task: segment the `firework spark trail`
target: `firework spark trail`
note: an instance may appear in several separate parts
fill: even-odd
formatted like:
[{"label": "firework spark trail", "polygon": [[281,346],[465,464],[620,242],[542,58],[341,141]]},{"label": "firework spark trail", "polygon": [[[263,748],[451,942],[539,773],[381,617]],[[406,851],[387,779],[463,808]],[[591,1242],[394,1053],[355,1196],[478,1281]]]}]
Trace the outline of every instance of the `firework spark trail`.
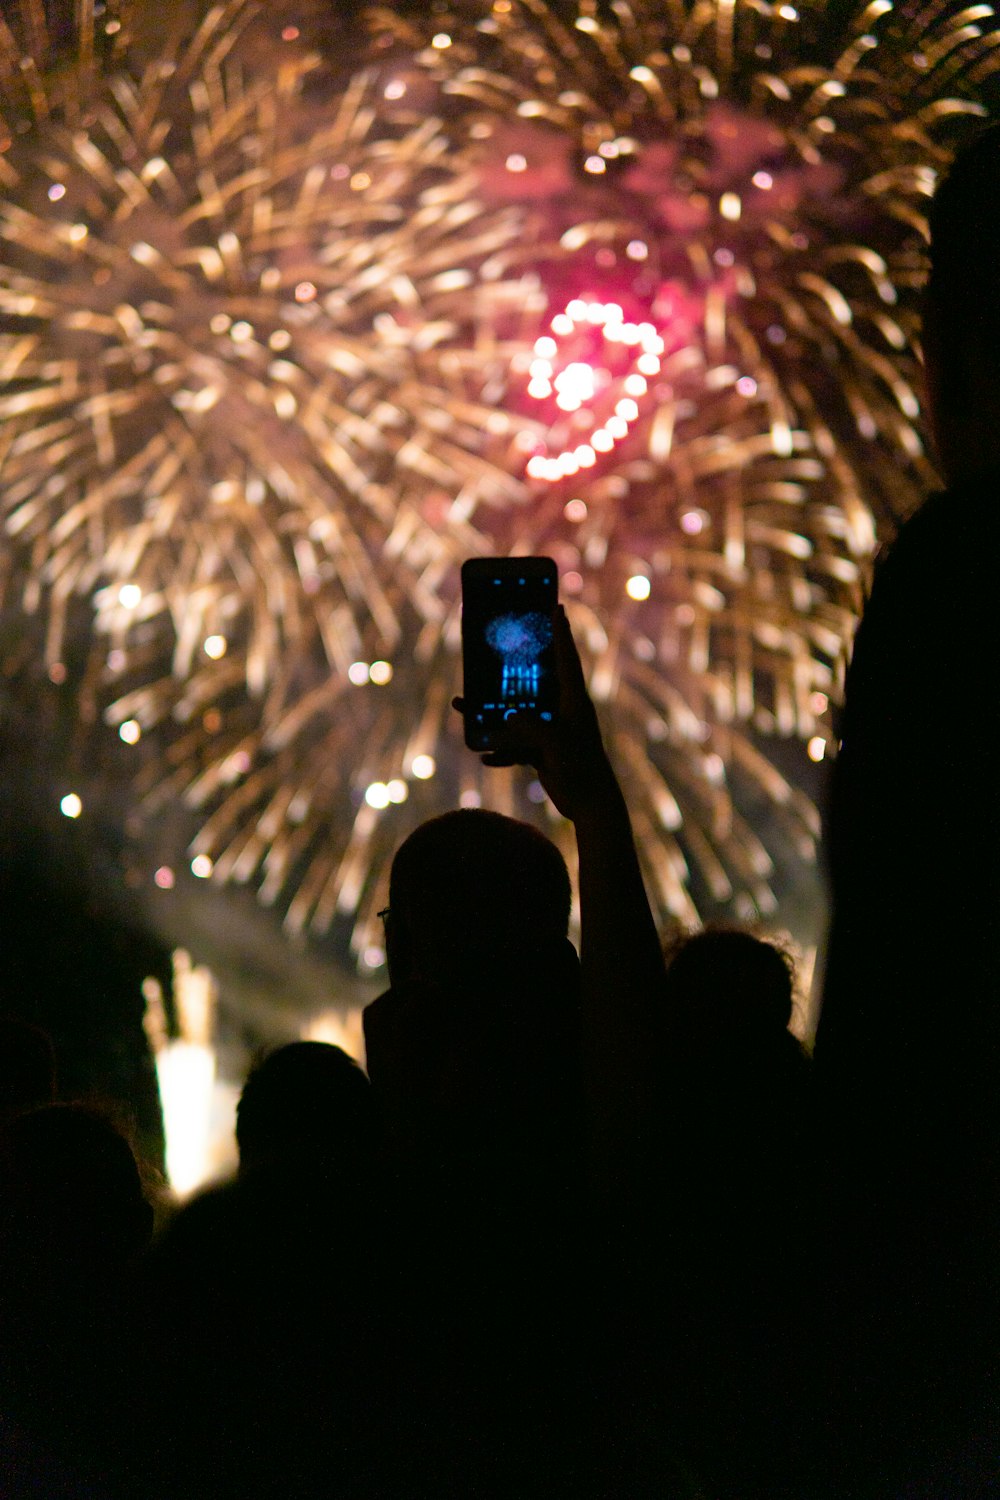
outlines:
[{"label": "firework spark trail", "polygon": [[[457,24],[440,68],[442,90],[463,102],[464,148],[479,158],[486,200],[532,199],[520,176],[544,183],[529,244],[555,316],[525,360],[528,395],[594,352],[573,340],[590,314],[651,319],[665,347],[647,400],[632,403],[627,441],[608,458],[610,427],[595,401],[551,411],[549,435],[527,470],[557,480],[554,502],[536,492],[535,544],[580,574],[580,598],[594,610],[595,689],[615,701],[619,764],[629,763],[633,805],[644,797],[648,856],[668,908],[684,909],[673,876],[688,867],[718,901],[740,892],[743,913],[771,906],[768,856],[741,827],[728,795],[747,774],[791,815],[804,855],[815,825],[797,796],[739,730],[827,739],[826,703],[837,693],[876,534],[887,535],[935,480],[922,444],[916,335],[926,203],[963,127],[986,112],[978,94],[1000,63],[991,7],[860,5],[849,20],[831,24],[824,6],[693,4],[615,6],[613,17],[582,4],[572,25],[538,0],[495,5],[474,40]],[[650,577],[649,602],[632,609],[621,598],[632,571]],[[682,695],[664,711],[665,683]]]},{"label": "firework spark trail", "polygon": [[[462,431],[507,425],[455,379],[448,342],[471,343],[474,320],[489,322],[490,288],[467,291],[478,265],[517,234],[513,210],[481,211],[471,201],[468,169],[445,160],[447,143],[433,119],[387,120],[375,79],[361,71],[329,109],[311,110],[302,96],[317,59],[293,54],[274,76],[252,81],[219,70],[219,56],[256,7],[238,3],[209,16],[172,71],[150,66],[138,81],[119,69],[95,95],[86,134],[48,122],[40,146],[10,156],[2,215],[5,417],[4,504],[8,534],[30,557],[24,602],[49,609],[48,656],[58,662],[65,605],[72,592],[94,593],[97,633],[111,642],[108,719],[169,730],[222,702],[228,707],[221,735],[186,735],[169,747],[159,794],[178,785],[196,807],[241,778],[247,755],[281,751],[313,717],[337,718],[353,660],[382,660],[406,638],[430,672],[452,604],[441,585],[457,560],[487,543],[457,511],[518,498],[519,484],[461,441]],[[252,805],[253,776],[230,803],[271,833],[266,845],[247,837],[220,867],[245,871],[248,848],[262,848],[273,871],[290,836],[272,811]],[[349,745],[330,744],[341,769],[363,741],[355,700]],[[352,817],[349,798],[320,805],[319,820]],[[308,802],[326,778],[299,767]],[[440,526],[445,495],[454,515],[446,533]],[[415,738],[432,746],[437,728]]]},{"label": "firework spark trail", "polygon": [[[78,28],[75,47],[56,57],[38,0],[23,0],[14,23],[0,26],[0,417],[0,486],[10,554],[7,596],[45,617],[47,661],[58,665],[72,599],[94,599],[91,687],[111,724],[132,725],[159,749],[139,778],[149,814],[180,796],[204,819],[194,848],[214,856],[219,877],[258,882],[297,928],[357,910],[355,950],[372,946],[379,868],[413,821],[460,794],[527,814],[513,781],[470,767],[447,720],[456,678],[458,564],[471,553],[548,550],[558,559],[662,910],[692,918],[697,900],[748,914],[773,909],[770,857],[746,814],[745,790],[763,792],[805,858],[813,847],[816,814],[759,750],[761,734],[824,739],[872,548],[934,480],[922,446],[915,336],[926,200],[1000,64],[987,7],[865,5],[834,25],[821,4],[639,3],[575,14],[531,0],[375,12],[354,72],[333,66],[302,19],[309,6],[194,3],[198,24],[153,47],[132,5]],[[554,382],[569,363],[598,372],[575,408],[547,396],[540,346]],[[653,330],[639,351],[617,335],[630,322]]]}]

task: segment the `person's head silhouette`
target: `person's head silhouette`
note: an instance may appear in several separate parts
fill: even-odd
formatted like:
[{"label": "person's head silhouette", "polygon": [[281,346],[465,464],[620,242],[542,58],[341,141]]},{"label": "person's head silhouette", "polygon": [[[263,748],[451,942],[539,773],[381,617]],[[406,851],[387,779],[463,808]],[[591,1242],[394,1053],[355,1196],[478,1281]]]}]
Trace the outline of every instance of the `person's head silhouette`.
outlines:
[{"label": "person's head silhouette", "polygon": [[351,1164],[358,1156],[370,1153],[377,1135],[369,1081],[360,1066],[341,1048],[318,1041],[297,1041],[281,1047],[267,1055],[249,1074],[238,1103],[236,1129],[241,1174],[266,1166],[307,1169],[319,1165]]},{"label": "person's head silhouette", "polygon": [[529,981],[536,967],[548,968],[565,957],[571,898],[570,882],[564,860],[554,845],[534,828],[495,812],[468,809],[447,813],[420,826],[399,848],[392,864],[386,933],[389,970],[393,984],[415,978],[430,982],[468,982],[491,986],[514,978]]},{"label": "person's head silhouette", "polygon": [[578,960],[567,936],[572,891],[564,860],[554,845],[530,826],[484,809],[451,812],[422,825],[402,844],[392,864],[386,931],[391,990],[367,1008],[364,1018],[369,1072],[394,1142],[405,1152],[441,1162],[490,1163],[490,1173],[543,1174],[569,1132],[577,1131],[575,1032]]},{"label": "person's head silhouette", "polygon": [[664,1008],[677,1026],[690,1036],[713,1048],[723,1044],[742,1049],[753,1045],[772,1046],[784,1036],[792,1016],[794,1003],[794,968],[791,958],[782,948],[745,930],[720,926],[707,928],[682,940],[669,949]]}]

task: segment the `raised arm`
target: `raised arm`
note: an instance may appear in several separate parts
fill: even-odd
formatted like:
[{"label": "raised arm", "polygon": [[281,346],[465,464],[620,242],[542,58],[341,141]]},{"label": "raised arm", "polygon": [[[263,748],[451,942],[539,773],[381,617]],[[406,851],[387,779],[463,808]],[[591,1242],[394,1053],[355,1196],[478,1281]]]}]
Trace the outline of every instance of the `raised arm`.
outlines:
[{"label": "raised arm", "polygon": [[655,1017],[664,967],[659,937],[646,894],[626,803],[603,743],[596,711],[588,692],[580,659],[563,607],[558,605],[552,620],[558,685],[558,711],[552,722],[515,720],[498,749],[483,758],[485,765],[531,764],[556,808],[574,824],[578,850],[583,1004],[582,1038],[600,1175],[615,1177],[648,1127],[652,1099]]}]

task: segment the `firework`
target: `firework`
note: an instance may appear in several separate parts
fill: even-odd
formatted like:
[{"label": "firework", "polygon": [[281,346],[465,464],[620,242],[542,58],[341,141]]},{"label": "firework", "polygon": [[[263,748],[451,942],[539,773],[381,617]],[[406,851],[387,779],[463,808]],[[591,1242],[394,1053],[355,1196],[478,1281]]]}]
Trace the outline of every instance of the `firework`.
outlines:
[{"label": "firework", "polygon": [[173,40],[143,34],[141,5],[83,20],[59,55],[36,2],[0,33],[5,154],[0,155],[1,490],[9,554],[8,598],[45,618],[47,663],[58,670],[71,600],[92,599],[93,651],[87,679],[108,723],[148,748],[137,789],[148,817],[179,797],[202,819],[193,850],[219,877],[255,882],[297,928],[352,914],[357,953],[373,951],[381,867],[414,821],[460,799],[530,815],[521,783],[465,757],[447,706],[457,684],[457,568],[475,553],[548,552],[556,557],[661,911],[772,911],[771,858],[749,812],[761,795],[806,859],[816,838],[816,813],[765,754],[768,736],[797,738],[821,755],[873,548],[934,481],[921,436],[916,330],[927,197],[1000,66],[985,7],[837,8],[721,0],[572,8],[527,0],[371,10],[349,61],[309,7],[232,0],[180,16]]}]

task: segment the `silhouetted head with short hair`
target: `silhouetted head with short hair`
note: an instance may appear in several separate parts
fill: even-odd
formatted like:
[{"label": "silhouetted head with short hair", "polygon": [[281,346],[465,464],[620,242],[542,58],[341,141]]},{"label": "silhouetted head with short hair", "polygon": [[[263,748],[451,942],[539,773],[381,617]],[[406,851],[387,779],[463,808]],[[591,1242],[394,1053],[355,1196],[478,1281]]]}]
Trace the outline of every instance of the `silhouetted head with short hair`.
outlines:
[{"label": "silhouetted head with short hair", "polygon": [[318,1041],[298,1041],[281,1047],[270,1053],[252,1070],[244,1086],[237,1109],[236,1136],[239,1149],[241,1174],[268,1165],[301,1167],[349,1165],[370,1154],[377,1143],[377,1128],[369,1081],[363,1070],[342,1048]]},{"label": "silhouetted head with short hair", "polygon": [[450,812],[428,821],[410,835],[397,852],[391,868],[387,947],[392,983],[415,977],[430,981],[468,976],[481,983],[498,974],[528,975],[532,965],[560,956],[566,943],[572,892],[565,862],[556,847],[532,826],[490,811],[469,809]]},{"label": "silhouetted head with short hair", "polygon": [[777,945],[738,928],[712,927],[682,939],[667,951],[666,1011],[676,1024],[710,1044],[733,1042],[743,1046],[750,1042],[767,1044],[786,1033],[794,1009],[794,965],[790,955]]},{"label": "silhouetted head with short hair", "polygon": [[550,1178],[556,1161],[566,1164],[576,1146],[579,1128],[579,1084],[577,1048],[579,961],[567,936],[572,892],[565,862],[555,846],[531,826],[483,809],[445,813],[421,826],[403,842],[392,864],[386,938],[392,988],[364,1011],[369,1072],[395,1149],[407,1156],[480,1171],[480,1180]]}]

